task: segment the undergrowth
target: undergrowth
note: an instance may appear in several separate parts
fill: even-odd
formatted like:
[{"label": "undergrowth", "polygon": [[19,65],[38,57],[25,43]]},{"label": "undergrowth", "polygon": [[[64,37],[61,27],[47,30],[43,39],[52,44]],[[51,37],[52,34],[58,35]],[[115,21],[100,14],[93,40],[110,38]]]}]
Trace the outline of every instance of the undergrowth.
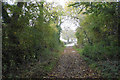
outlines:
[{"label": "undergrowth", "polygon": [[[107,57],[107,58],[103,56],[105,55],[98,55],[97,52],[93,51],[93,48],[86,48],[88,49],[84,48],[78,48],[74,47],[87,63],[91,69],[92,69],[98,72],[101,76],[101,77],[106,78],[119,78],[120,76],[120,70],[119,72],[120,68],[120,64],[118,63],[120,63],[118,59],[113,56],[111,55],[108,56]],[[98,47],[99,50],[98,51],[101,49],[99,48]],[[111,60],[110,58],[112,56]],[[115,59],[112,58],[114,57]],[[92,52],[94,53],[91,53]]]}]

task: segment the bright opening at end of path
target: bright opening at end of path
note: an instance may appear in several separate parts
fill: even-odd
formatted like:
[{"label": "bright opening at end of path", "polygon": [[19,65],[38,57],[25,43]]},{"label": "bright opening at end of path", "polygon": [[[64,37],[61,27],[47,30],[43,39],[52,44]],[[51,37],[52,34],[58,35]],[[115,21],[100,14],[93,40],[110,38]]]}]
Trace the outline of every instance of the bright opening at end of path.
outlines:
[{"label": "bright opening at end of path", "polygon": [[79,26],[79,23],[75,20],[67,16],[62,16],[62,21],[63,23],[61,25],[61,30],[62,28],[61,32],[60,39],[65,45],[66,46],[75,46],[73,45],[77,44],[77,39],[75,35],[77,27]]},{"label": "bright opening at end of path", "polygon": [[[77,39],[75,35],[77,27],[79,26],[79,20],[76,21],[76,20],[72,18],[68,15],[64,15],[66,16],[61,16],[62,18],[62,22],[61,27],[62,31],[61,29],[60,39],[65,45],[66,46],[73,46],[77,44]],[[61,5],[63,8],[66,13],[66,11],[65,7],[66,7],[68,2],[70,1],[68,0],[47,0],[47,2],[55,2],[56,4],[54,5]],[[68,13],[70,13],[69,11]]]},{"label": "bright opening at end of path", "polygon": [[[63,24],[62,22],[61,27],[62,31],[61,29],[60,39],[65,45],[66,46],[75,46],[73,45],[77,44],[77,39],[75,35],[77,27],[79,26],[79,21],[77,21],[73,19],[67,15],[66,16],[62,16],[62,20]],[[57,6],[58,5],[61,5],[63,8],[65,12],[66,9],[64,8],[68,5],[66,4],[71,0],[45,0],[48,2],[55,2]],[[68,13],[70,13],[69,11]]]},{"label": "bright opening at end of path", "polygon": [[[62,19],[63,24],[62,22],[61,27],[62,31],[61,29],[60,39],[65,45],[66,46],[75,46],[73,45],[77,44],[77,39],[75,35],[77,27],[79,26],[79,21],[77,21],[71,18],[71,17],[67,15],[66,16],[62,16],[61,15]],[[63,8],[65,12],[66,9],[64,8],[68,5],[66,4],[71,0],[45,0],[48,2],[53,2],[57,3],[53,5],[57,6],[55,5],[61,5]],[[69,11],[68,13],[70,13]]]}]

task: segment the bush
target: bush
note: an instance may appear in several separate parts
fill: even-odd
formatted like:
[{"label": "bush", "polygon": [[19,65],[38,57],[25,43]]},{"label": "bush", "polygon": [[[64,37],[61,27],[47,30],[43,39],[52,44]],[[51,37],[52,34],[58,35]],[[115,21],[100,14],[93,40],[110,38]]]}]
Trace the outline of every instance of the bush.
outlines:
[{"label": "bush", "polygon": [[118,59],[119,57],[118,53],[120,52],[119,47],[120,49],[120,47],[116,46],[104,46],[100,43],[98,44],[90,45],[86,45],[83,50],[83,55],[84,55],[94,60],[106,60],[107,58],[112,59]]}]

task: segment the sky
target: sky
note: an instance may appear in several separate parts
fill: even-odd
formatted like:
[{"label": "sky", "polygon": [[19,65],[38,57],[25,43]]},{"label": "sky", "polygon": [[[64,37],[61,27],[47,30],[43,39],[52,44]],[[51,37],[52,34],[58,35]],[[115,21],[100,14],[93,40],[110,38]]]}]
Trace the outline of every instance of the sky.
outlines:
[{"label": "sky", "polygon": [[[70,29],[71,29],[75,31],[77,27],[79,24],[75,22],[72,19],[69,19],[67,18],[67,20],[65,19],[64,22],[61,24],[61,28],[64,30],[65,29],[65,27],[67,28],[67,27],[70,27]],[[70,0],[46,0],[47,2],[56,2],[57,4],[60,4],[64,9],[66,2],[70,1]],[[65,17],[66,18],[66,17]],[[75,23],[75,24],[74,24]],[[77,26],[76,26],[77,25]]]},{"label": "sky", "polygon": [[61,4],[64,9],[64,7],[66,2],[70,0],[45,0],[48,2],[55,2],[60,4],[60,6]]},{"label": "sky", "polygon": [[68,28],[71,30],[77,31],[76,30],[79,25],[79,24],[76,20],[72,19],[71,18],[67,16],[63,16],[62,22],[63,22],[61,25],[62,30],[64,30]]},{"label": "sky", "polygon": [[[69,18],[70,17],[64,16],[62,16],[62,21],[63,23],[61,25],[62,30],[74,30],[72,31],[76,32],[76,30],[79,25],[79,23],[78,22],[74,20]],[[65,6],[66,2],[71,1],[69,0],[45,0],[48,2],[57,2],[55,3],[60,4],[64,9],[66,5]],[[60,36],[60,40],[63,41],[67,42],[66,41],[68,40],[63,39],[62,36]],[[67,37],[67,34],[66,35]]]},{"label": "sky", "polygon": [[[47,2],[55,2],[60,4],[60,6],[61,4],[63,8],[64,7],[66,2],[70,0],[44,0]],[[2,1],[6,1],[10,3],[11,4],[13,4],[13,2],[17,1],[15,0],[4,0]],[[36,1],[34,0],[22,0],[25,1]],[[41,0],[35,0],[38,1],[43,1]],[[19,1],[21,0],[17,0]]]}]

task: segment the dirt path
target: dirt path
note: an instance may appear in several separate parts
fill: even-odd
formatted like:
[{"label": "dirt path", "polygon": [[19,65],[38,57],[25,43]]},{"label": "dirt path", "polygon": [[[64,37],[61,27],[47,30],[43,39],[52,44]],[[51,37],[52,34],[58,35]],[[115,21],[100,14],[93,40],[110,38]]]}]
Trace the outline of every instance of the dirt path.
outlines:
[{"label": "dirt path", "polygon": [[78,51],[76,51],[71,47],[67,47],[62,54],[62,55],[59,60],[57,64],[59,64],[57,66],[53,72],[49,74],[49,78],[89,78],[87,77],[92,78],[98,78],[99,77],[97,73],[89,68],[86,64],[86,63],[80,56],[77,52]]}]

